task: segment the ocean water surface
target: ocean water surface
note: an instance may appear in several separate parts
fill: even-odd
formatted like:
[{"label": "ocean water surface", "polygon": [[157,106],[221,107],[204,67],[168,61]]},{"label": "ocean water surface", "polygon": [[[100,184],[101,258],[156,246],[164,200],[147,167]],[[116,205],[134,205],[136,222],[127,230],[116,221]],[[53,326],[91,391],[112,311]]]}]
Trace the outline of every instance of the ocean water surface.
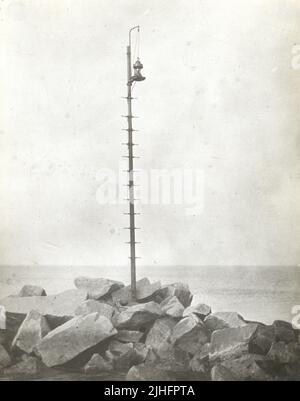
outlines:
[{"label": "ocean water surface", "polygon": [[[285,267],[267,266],[269,267],[215,266],[138,266],[137,278],[147,277],[152,281],[159,281],[163,284],[171,283],[180,281],[188,283],[191,291],[194,295],[193,303],[201,302],[206,303],[212,307],[213,311],[238,311],[245,319],[261,321],[265,323],[272,323],[276,318],[289,321],[293,318],[292,309],[294,305],[300,305],[300,267],[289,266]],[[74,278],[80,276],[101,277],[115,279],[128,284],[130,279],[129,266],[123,266],[110,267],[100,266],[0,266],[0,299],[9,295],[18,293],[24,284],[35,284],[44,287],[48,294],[54,294],[74,287]]]}]

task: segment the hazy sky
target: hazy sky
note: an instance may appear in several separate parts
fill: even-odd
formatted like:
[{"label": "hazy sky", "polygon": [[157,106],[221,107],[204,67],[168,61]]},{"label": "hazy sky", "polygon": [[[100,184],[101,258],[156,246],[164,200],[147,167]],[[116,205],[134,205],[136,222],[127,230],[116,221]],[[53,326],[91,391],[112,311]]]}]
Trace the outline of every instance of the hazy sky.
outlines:
[{"label": "hazy sky", "polygon": [[121,229],[127,225],[124,205],[98,205],[96,194],[98,186],[97,171],[103,168],[117,169],[123,153],[120,144],[124,139],[122,114],[126,114],[126,102],[120,97],[126,95],[126,50],[128,30],[133,25],[141,24],[141,56],[147,80],[136,85],[137,100],[133,109],[141,118],[134,124],[141,130],[138,166],[142,168],[196,168],[203,171],[205,180],[203,214],[196,216],[187,216],[183,206],[143,205],[139,224],[142,228],[139,238],[143,242],[138,251],[143,264],[269,265],[300,264],[300,159],[300,69],[293,69],[291,63],[293,46],[300,43],[300,4],[298,0],[154,0],[150,1],[136,0],[1,0],[0,5],[1,98],[0,117],[1,140],[0,183],[1,210],[0,221],[0,264],[96,264],[103,265],[126,264],[129,250],[123,243],[129,234]]}]

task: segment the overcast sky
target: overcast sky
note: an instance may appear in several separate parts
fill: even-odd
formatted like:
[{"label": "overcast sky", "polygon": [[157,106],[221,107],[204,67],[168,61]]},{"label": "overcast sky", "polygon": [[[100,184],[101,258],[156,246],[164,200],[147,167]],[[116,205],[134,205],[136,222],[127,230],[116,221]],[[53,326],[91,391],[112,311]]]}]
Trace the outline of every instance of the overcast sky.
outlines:
[{"label": "overcast sky", "polygon": [[182,205],[143,205],[139,224],[142,228],[139,239],[143,242],[138,251],[143,264],[244,265],[275,265],[300,264],[300,171],[299,167],[300,139],[300,70],[292,69],[292,47],[300,41],[300,5],[298,0],[151,0],[26,0],[20,1],[2,0],[0,4],[1,29],[0,126],[1,131],[0,192],[1,211],[0,220],[0,264],[38,264],[114,265],[126,264],[129,250],[123,243],[129,234],[121,229],[127,225],[124,205],[100,205],[95,197],[98,189],[97,172],[103,168],[118,169],[122,154],[121,143],[124,138],[122,114],[126,114],[126,102],[120,97],[126,95],[126,47],[129,27],[141,24],[141,58],[147,79],[134,87],[138,99],[133,109],[140,118],[135,124],[140,129],[138,154],[143,157],[137,162],[140,168],[194,168],[203,171],[205,181],[203,214],[188,217]]}]

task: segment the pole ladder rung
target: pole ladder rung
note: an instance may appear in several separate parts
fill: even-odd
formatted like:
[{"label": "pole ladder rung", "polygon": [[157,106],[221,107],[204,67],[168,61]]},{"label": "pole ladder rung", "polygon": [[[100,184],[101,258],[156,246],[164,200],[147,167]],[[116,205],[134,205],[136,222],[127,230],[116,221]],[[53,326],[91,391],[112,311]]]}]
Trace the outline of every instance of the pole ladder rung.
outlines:
[{"label": "pole ladder rung", "polygon": [[122,131],[129,131],[133,132],[134,131],[138,132],[140,130],[134,129],[122,129]]},{"label": "pole ladder rung", "polygon": [[141,242],[134,241],[134,242],[133,242],[128,241],[124,243],[127,244],[131,244],[132,243],[137,244],[141,244]]},{"label": "pole ladder rung", "polygon": [[139,98],[135,97],[131,97],[125,96],[127,97],[123,96],[121,98],[129,100],[129,99],[132,100],[134,99],[135,100]]},{"label": "pole ladder rung", "polygon": [[122,170],[122,172],[126,172],[130,173],[131,172],[136,173],[134,172],[139,172],[139,170]]},{"label": "pole ladder rung", "polygon": [[132,143],[121,143],[121,145],[132,146],[137,146],[140,144]]},{"label": "pole ladder rung", "polygon": [[[141,213],[135,213],[137,212],[133,213],[132,214],[134,215],[141,215]],[[130,214],[132,213],[125,213],[125,212],[122,214],[127,215],[132,215]]]},{"label": "pole ladder rung", "polygon": [[132,199],[126,198],[122,200],[130,201],[134,200],[133,201],[137,200],[141,200],[136,198]]},{"label": "pole ladder rung", "polygon": [[139,256],[133,256],[135,257],[132,256],[127,257],[130,259],[134,258],[135,259],[141,259],[141,257]]},{"label": "pole ladder rung", "polygon": [[141,229],[141,227],[123,227],[123,229],[130,229],[128,230],[135,229],[133,230]]},{"label": "pole ladder rung", "polygon": [[129,157],[137,159],[141,158],[138,156],[132,156],[124,155],[121,157],[126,158],[131,158]]},{"label": "pole ladder rung", "polygon": [[123,115],[120,117],[129,118],[140,118],[138,116],[128,115]]},{"label": "pole ladder rung", "polygon": [[137,187],[141,185],[137,184],[123,184],[123,186],[132,187]]}]

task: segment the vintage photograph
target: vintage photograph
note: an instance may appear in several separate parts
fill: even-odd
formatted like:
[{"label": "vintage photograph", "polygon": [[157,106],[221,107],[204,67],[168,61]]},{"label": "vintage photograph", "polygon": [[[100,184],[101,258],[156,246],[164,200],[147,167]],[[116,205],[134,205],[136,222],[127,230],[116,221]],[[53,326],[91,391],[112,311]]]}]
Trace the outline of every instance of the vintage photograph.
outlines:
[{"label": "vintage photograph", "polygon": [[300,381],[300,1],[291,0],[0,0],[0,381],[98,381],[106,384],[104,394],[136,397],[143,392],[140,382],[168,383],[168,387],[148,387],[148,395],[196,395],[197,387],[176,387],[176,382],[231,381]]}]

